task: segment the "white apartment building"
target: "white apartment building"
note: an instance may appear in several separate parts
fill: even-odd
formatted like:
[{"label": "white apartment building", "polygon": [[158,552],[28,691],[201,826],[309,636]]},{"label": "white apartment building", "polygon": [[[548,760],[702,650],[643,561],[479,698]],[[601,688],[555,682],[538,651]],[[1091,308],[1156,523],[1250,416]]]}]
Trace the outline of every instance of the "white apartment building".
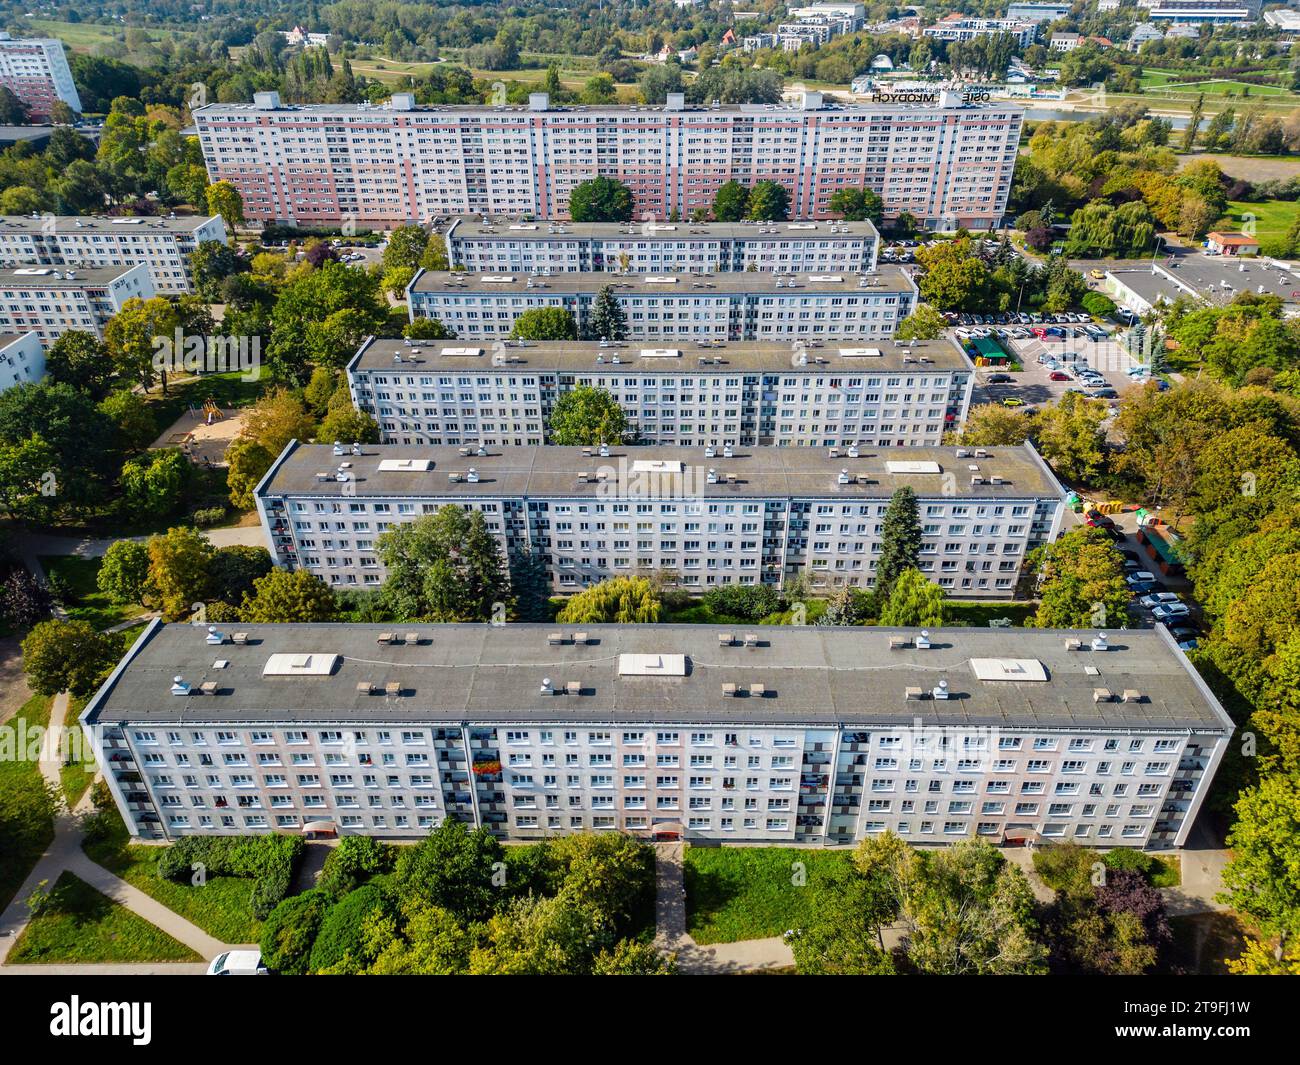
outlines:
[{"label": "white apartment building", "polygon": [[877,269],[879,233],[870,221],[805,221],[778,223],[686,223],[678,222],[584,223],[457,219],[448,226],[444,235],[451,266],[471,272],[496,273],[630,272],[634,273],[717,272],[746,271],[790,273],[848,272],[869,273]]},{"label": "white apartment building", "polygon": [[0,333],[37,333],[46,347],[63,333],[72,330],[89,332],[101,337],[107,322],[129,298],[150,299],[157,293],[144,263],[133,266],[96,267],[62,270],[51,267],[24,267],[0,269]]},{"label": "white apartment building", "polygon": [[1018,47],[1022,49],[1035,42],[1038,32],[1038,23],[1034,21],[1024,21],[1016,19],[994,19],[972,18],[954,14],[943,19],[934,25],[925,27],[922,32],[923,36],[945,41],[970,41],[982,36],[994,36],[1009,35],[1015,38]]},{"label": "white apartment building", "polygon": [[212,241],[226,244],[227,234],[221,217],[120,217],[98,216],[0,216],[0,265],[84,266],[111,267],[146,265],[155,288],[161,293],[191,293],[192,281],[189,256],[201,242]]},{"label": "white apartment building", "polygon": [[1023,3],[1013,3],[1009,5],[1005,14],[1006,19],[1012,21],[1049,22],[1056,19],[1068,17],[1072,8],[1072,4],[1064,3],[1027,2]]},{"label": "white apartment building", "polygon": [[1183,846],[1232,735],[1234,725],[1163,627],[1112,634],[1056,630],[956,628],[923,632],[893,629],[771,626],[736,632],[698,625],[406,625],[240,625],[232,631],[153,620],[79,718],[126,824],[135,838],[315,831],[417,839],[448,818],[486,827],[502,839],[531,840],[572,832],[612,831],[700,842],[847,844],[891,829],[914,843],[942,845],[976,836],[1000,843],[1070,840],[1088,846],[1162,849]]},{"label": "white apartment building", "polygon": [[0,392],[21,384],[40,382],[45,373],[45,356],[40,336],[34,332],[21,333],[0,333]]},{"label": "white apartment building", "polygon": [[7,87],[28,107],[33,121],[49,120],[53,103],[57,100],[64,100],[74,112],[81,113],[82,105],[65,54],[62,42],[56,39],[13,39],[9,33],[0,32],[0,86]]},{"label": "white apartment building", "polygon": [[386,573],[374,547],[377,537],[394,522],[412,521],[450,504],[481,512],[506,555],[537,552],[550,568],[555,589],[572,592],[612,576],[651,573],[690,591],[733,583],[783,585],[802,574],[816,590],[871,586],[881,543],[881,522],[892,492],[906,484],[917,494],[924,538],[919,568],[941,587],[961,598],[1011,599],[1025,555],[1035,546],[1054,539],[1062,519],[1063,489],[1030,445],[992,449],[912,448],[906,450],[636,446],[550,447],[299,445],[295,440],[278,458],[254,492],[259,515],[277,565],[309,570],[336,587],[378,587]]},{"label": "white apartment building", "polygon": [[834,104],[809,91],[796,104],[687,106],[682,94],[670,94],[665,106],[552,106],[546,93],[533,93],[528,106],[416,106],[410,94],[396,94],[385,104],[282,106],[277,93],[257,93],[253,104],[213,104],[195,111],[195,121],[212,181],[228,180],[239,189],[249,220],[380,228],[460,214],[565,218],[571,188],[598,175],[618,178],[634,193],[634,217],[664,219],[710,208],[717,189],[727,181],[777,180],[790,192],[790,217],[829,218],[829,198],[839,189],[869,187],[883,197],[886,219],[907,210],[924,224],[987,229],[1001,222],[1009,193],[1024,109],[1008,102],[980,102],[951,92],[922,107],[905,101]]},{"label": "white apartment building", "polygon": [[797,349],[782,343],[683,344],[658,348],[590,342],[497,342],[489,347],[457,341],[417,341],[367,338],[346,368],[353,404],[379,422],[383,443],[411,445],[490,445],[535,446],[550,443],[548,424],[554,406],[562,396],[580,386],[603,389],[616,399],[627,416],[632,439],[645,443],[687,446],[933,446],[964,423],[974,382],[974,370],[964,353],[948,340],[856,346],[818,344]]},{"label": "white apartment building", "polygon": [[869,274],[836,273],[787,275],[734,272],[715,274],[657,274],[561,273],[539,278],[520,274],[467,274],[419,271],[406,290],[410,318],[437,318],[459,338],[494,340],[509,338],[517,318],[529,310],[558,307],[571,313],[581,337],[590,335],[591,308],[601,290],[608,287],[625,313],[628,339],[655,341],[813,340],[843,338],[879,340],[892,337],[899,323],[914,310],[919,292],[909,273],[896,266]]}]

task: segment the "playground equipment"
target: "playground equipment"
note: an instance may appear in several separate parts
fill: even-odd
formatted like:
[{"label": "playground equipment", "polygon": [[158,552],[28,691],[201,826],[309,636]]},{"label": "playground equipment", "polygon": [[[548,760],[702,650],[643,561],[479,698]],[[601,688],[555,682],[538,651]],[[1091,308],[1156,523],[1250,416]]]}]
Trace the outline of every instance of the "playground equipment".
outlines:
[{"label": "playground equipment", "polygon": [[208,397],[204,404],[202,411],[206,418],[207,423],[210,424],[215,420],[222,420],[225,416],[221,409],[212,397]]}]

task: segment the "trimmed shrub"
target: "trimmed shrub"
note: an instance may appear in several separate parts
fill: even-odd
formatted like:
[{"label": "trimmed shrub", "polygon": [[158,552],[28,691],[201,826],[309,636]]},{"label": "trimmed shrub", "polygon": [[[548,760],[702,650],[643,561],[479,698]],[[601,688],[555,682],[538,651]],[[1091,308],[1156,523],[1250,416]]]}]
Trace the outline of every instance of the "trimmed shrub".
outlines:
[{"label": "trimmed shrub", "polygon": [[1081,298],[1080,303],[1084,310],[1094,317],[1104,318],[1114,314],[1117,308],[1113,300],[1102,293],[1094,291],[1090,291]]},{"label": "trimmed shrub", "polygon": [[324,863],[317,886],[334,900],[340,899],[376,875],[391,872],[396,862],[392,847],[368,836],[346,836],[330,852]]},{"label": "trimmed shrub", "polygon": [[301,837],[282,835],[243,837],[184,837],[165,850],[157,861],[159,876],[179,882],[188,882],[198,866],[202,866],[205,875],[248,878],[254,880],[250,896],[250,908],[254,917],[264,920],[288,893],[297,864],[303,852],[304,843]]},{"label": "trimmed shrub", "polygon": [[752,585],[724,585],[709,590],[703,597],[705,604],[715,613],[756,621],[785,608],[785,601],[778,591],[767,585],[756,584]]},{"label": "trimmed shrub", "polygon": [[362,966],[361,949],[364,922],[372,912],[379,910],[391,913],[395,907],[386,883],[373,881],[349,893],[329,909],[321,924],[310,954],[310,972],[318,973],[328,969],[337,972],[352,972]]},{"label": "trimmed shrub", "polygon": [[331,899],[322,890],[314,889],[280,902],[265,920],[259,945],[265,964],[276,972],[289,975],[306,975],[311,951],[321,925],[331,905]]},{"label": "trimmed shrub", "polygon": [[1149,879],[1157,861],[1153,856],[1132,848],[1122,847],[1108,851],[1101,859],[1109,870],[1124,870],[1138,873]]}]

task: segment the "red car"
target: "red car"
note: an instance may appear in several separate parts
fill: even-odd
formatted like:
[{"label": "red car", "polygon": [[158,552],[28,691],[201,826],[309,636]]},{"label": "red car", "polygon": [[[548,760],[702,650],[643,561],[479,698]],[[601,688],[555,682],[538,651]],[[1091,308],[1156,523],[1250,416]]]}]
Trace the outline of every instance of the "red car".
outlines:
[{"label": "red car", "polygon": [[1049,376],[1049,380],[1056,382],[1066,382],[1071,380],[1069,375],[1060,371],[1054,371]]},{"label": "red car", "polygon": [[1113,519],[1097,510],[1093,509],[1088,511],[1085,515],[1085,521],[1088,526],[1105,529],[1110,529],[1115,527],[1115,523]]}]

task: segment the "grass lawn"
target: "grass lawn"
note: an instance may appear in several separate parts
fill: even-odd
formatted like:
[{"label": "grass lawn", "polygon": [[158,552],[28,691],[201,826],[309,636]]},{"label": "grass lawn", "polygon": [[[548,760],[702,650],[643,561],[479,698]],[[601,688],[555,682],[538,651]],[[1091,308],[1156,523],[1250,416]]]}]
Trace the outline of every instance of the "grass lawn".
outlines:
[{"label": "grass lawn", "polygon": [[[829,872],[850,861],[850,852],[791,848],[686,848],[684,869],[687,898],[687,931],[702,945],[778,936],[805,921],[821,881]],[[796,886],[797,863],[802,863],[806,873],[802,886]]]},{"label": "grass lawn", "polygon": [[[53,838],[53,819],[46,823],[29,825],[24,833],[12,832],[4,842],[6,860],[0,861],[0,910],[6,907]],[[40,790],[44,785],[37,761],[22,757],[0,759],[0,795],[23,794]],[[48,724],[52,699],[34,694],[5,725],[18,730],[20,721],[25,721],[28,730],[38,727],[44,729]]]},{"label": "grass lawn", "polygon": [[244,380],[240,370],[226,373],[214,373],[169,382],[167,395],[163,395],[160,385],[154,387],[146,397],[161,432],[174,423],[188,408],[191,403],[200,408],[208,397],[213,397],[224,412],[236,407],[250,406],[259,398],[266,385],[265,380]]},{"label": "grass lawn", "polygon": [[[96,768],[93,752],[85,751],[89,758],[87,762],[78,761],[63,765],[60,772],[61,786],[65,801],[69,809],[74,809],[94,779]],[[70,696],[68,710],[65,720],[65,728],[76,728],[76,723],[88,700],[77,696]]]},{"label": "grass lawn", "polygon": [[1247,214],[1254,215],[1255,237],[1261,241],[1276,237],[1283,237],[1300,212],[1300,201],[1269,200],[1255,203],[1240,201],[1229,201],[1229,212],[1225,217],[1230,220],[1234,228],[1238,229],[1245,223]]},{"label": "grass lawn", "polygon": [[76,556],[41,556],[39,560],[47,575],[55,576],[64,582],[71,591],[73,600],[65,605],[69,618],[87,622],[99,632],[141,615],[146,609],[138,604],[119,604],[99,590],[96,581],[103,560],[99,558],[84,558]]},{"label": "grass lawn", "polygon": [[948,613],[948,624],[959,626],[987,627],[990,620],[994,619],[1011,618],[1014,627],[1023,627],[1038,609],[1034,603],[980,602],[951,601],[945,601],[945,608]]},{"label": "grass lawn", "polygon": [[1149,878],[1153,886],[1157,888],[1175,887],[1180,885],[1182,878],[1180,857],[1172,856],[1153,856],[1154,864],[1150,872]]},{"label": "grass lawn", "polygon": [[1234,914],[1226,912],[1214,912],[1182,917],[1171,917],[1169,923],[1174,936],[1170,954],[1176,972],[1211,975],[1228,975],[1226,961],[1240,956],[1246,944],[1248,931]]},{"label": "grass lawn", "polygon": [[85,963],[175,961],[201,961],[198,954],[65,870],[53,887],[48,908],[29,922],[10,952],[7,963]]},{"label": "grass lawn", "polygon": [[226,943],[254,943],[260,939],[262,922],[252,916],[249,903],[254,881],[250,879],[231,877],[211,877],[200,887],[164,879],[156,874],[156,861],[162,851],[161,847],[130,844],[127,832],[119,817],[114,812],[110,816],[114,827],[106,839],[86,842],[85,851],[90,858],[218,939]]}]

